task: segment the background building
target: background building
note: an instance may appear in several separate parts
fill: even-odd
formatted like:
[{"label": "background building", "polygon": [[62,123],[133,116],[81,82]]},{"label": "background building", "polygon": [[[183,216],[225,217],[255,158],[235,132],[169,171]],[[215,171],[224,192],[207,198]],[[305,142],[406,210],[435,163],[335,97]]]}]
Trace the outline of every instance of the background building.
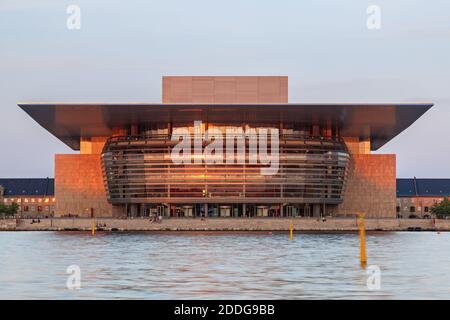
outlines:
[{"label": "background building", "polygon": [[419,179],[413,178],[411,179],[397,179],[397,205],[396,209],[398,217],[406,218],[423,217],[431,217],[431,213],[430,210],[433,205],[443,200],[444,197],[450,197],[450,179]]},{"label": "background building", "polygon": [[46,178],[12,178],[6,179],[0,179],[0,190],[3,190],[3,199],[0,194],[0,199],[6,206],[16,202],[19,206],[18,215],[24,217],[49,217],[54,215],[55,211],[56,201],[54,193],[54,179]]},{"label": "background building", "polygon": [[[60,154],[55,156],[55,193],[57,200],[55,216],[147,216],[153,214],[172,216],[319,216],[325,215],[350,216],[362,211],[368,217],[396,217],[396,181],[395,154],[371,154],[409,126],[430,108],[433,104],[308,104],[288,103],[288,78],[282,77],[163,77],[163,102],[158,104],[140,103],[20,103],[20,107],[46,129],[80,154]],[[196,130],[204,137],[206,130],[216,129],[223,131],[229,128],[245,131],[250,130],[275,129],[279,131],[280,169],[276,175],[264,176],[260,174],[261,165],[234,164],[218,165],[193,164],[175,165],[170,158],[171,150],[177,142],[171,141],[173,130],[181,128],[192,133]],[[202,126],[198,130],[194,126],[194,121],[202,121]],[[250,141],[244,140],[247,148]]]}]

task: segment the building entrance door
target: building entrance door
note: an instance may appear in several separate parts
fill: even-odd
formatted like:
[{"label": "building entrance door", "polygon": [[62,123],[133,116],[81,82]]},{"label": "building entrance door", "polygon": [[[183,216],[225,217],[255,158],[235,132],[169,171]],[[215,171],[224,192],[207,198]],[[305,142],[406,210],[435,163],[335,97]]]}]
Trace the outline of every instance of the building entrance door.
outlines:
[{"label": "building entrance door", "polygon": [[305,204],[304,207],[304,216],[306,217],[310,217],[311,215],[311,209],[309,204]]},{"label": "building entrance door", "polygon": [[297,212],[297,208],[293,206],[287,206],[286,209],[286,216],[289,217],[294,217],[298,215]]}]

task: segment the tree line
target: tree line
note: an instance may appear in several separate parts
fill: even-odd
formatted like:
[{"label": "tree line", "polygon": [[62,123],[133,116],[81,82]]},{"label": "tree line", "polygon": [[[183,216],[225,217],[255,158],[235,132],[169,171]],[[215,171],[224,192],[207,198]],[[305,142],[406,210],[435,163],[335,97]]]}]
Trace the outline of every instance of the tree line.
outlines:
[{"label": "tree line", "polygon": [[450,217],[450,201],[446,196],[441,202],[437,203],[434,204],[431,208],[431,213],[433,213],[439,219],[444,219],[448,217]]},{"label": "tree line", "polygon": [[13,216],[18,213],[17,212],[19,208],[19,205],[15,202],[10,205],[0,204],[0,217],[9,217]]}]

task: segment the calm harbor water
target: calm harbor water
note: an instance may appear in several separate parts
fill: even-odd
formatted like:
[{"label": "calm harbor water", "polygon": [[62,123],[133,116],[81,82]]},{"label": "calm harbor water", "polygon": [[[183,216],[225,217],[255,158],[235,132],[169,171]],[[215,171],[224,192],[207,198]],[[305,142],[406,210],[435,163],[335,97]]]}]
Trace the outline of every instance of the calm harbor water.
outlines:
[{"label": "calm harbor water", "polygon": [[[379,290],[368,290],[366,282],[369,275],[359,265],[359,239],[357,234],[295,234],[293,242],[287,234],[154,233],[100,233],[92,238],[89,233],[35,232],[0,232],[0,299],[246,299],[302,299],[306,298],[351,299],[450,299],[450,233],[422,232],[400,232],[367,234],[368,265],[378,265],[381,271],[381,285]],[[69,265],[78,265],[81,270],[81,290],[69,290],[66,286],[67,277],[66,270]]]}]

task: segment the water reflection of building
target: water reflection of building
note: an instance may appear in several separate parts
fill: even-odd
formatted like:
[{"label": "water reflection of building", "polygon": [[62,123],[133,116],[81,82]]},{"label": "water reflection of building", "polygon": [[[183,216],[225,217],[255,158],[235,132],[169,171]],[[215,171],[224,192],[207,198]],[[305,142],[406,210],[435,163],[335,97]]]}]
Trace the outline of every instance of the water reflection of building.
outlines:
[{"label": "water reflection of building", "polygon": [[[317,216],[324,215],[347,216],[364,211],[368,217],[395,217],[396,195],[395,154],[371,154],[409,126],[430,108],[432,104],[356,104],[308,104],[288,103],[288,88],[287,77],[163,77],[163,103],[20,103],[20,107],[46,129],[80,154],[60,154],[55,156],[55,191],[57,200],[56,215],[103,216],[147,216],[153,214],[172,216],[249,216]],[[176,165],[171,161],[170,154],[176,142],[171,139],[175,129],[184,128],[193,133],[195,121],[202,121],[201,135],[213,128],[224,131],[228,128],[239,130],[268,128],[279,130],[280,169],[276,175],[264,176],[259,173],[262,165],[236,164],[190,164]],[[245,139],[245,148],[250,144]]]},{"label": "water reflection of building", "polygon": [[6,179],[2,178],[0,181],[0,190],[3,189],[3,199],[0,194],[0,200],[4,204],[9,206],[13,203],[17,203],[19,206],[17,214],[23,217],[48,217],[53,216],[55,211],[56,201],[54,194],[54,179],[46,178],[14,178]]},{"label": "water reflection of building", "polygon": [[397,179],[397,204],[396,208],[397,216],[403,218],[430,217],[432,216],[430,210],[433,205],[443,200],[444,197],[450,197],[450,179],[419,179],[413,178],[411,179]]}]

